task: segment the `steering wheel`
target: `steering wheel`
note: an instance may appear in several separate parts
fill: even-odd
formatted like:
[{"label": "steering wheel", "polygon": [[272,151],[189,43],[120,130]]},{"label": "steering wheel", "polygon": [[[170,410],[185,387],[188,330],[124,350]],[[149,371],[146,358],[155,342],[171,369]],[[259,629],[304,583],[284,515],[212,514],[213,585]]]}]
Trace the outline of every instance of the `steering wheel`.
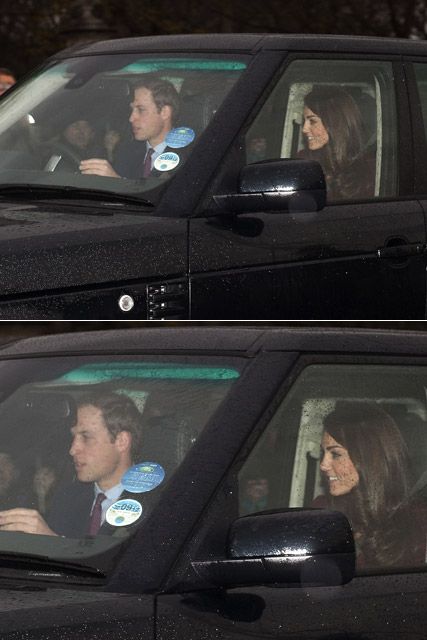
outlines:
[{"label": "steering wheel", "polygon": [[77,152],[61,142],[56,142],[52,150],[53,152],[49,158],[44,168],[45,171],[54,172],[60,167],[64,171],[64,160],[67,167],[67,164],[70,168],[65,170],[77,172],[81,159]]}]

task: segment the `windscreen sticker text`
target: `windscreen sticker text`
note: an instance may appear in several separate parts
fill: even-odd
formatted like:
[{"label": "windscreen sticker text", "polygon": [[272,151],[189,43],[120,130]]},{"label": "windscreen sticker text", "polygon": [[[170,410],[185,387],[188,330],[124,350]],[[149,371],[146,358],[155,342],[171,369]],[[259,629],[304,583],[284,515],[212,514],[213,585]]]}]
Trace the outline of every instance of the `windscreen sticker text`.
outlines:
[{"label": "windscreen sticker text", "polygon": [[154,164],[154,168],[161,172],[166,171],[172,170],[179,164],[180,160],[179,155],[173,152],[166,152],[161,154],[155,159]]},{"label": "windscreen sticker text", "polygon": [[160,464],[152,462],[143,462],[133,466],[126,471],[122,478],[121,483],[124,489],[132,493],[142,493],[150,491],[157,487],[163,480],[165,476],[165,472],[163,468]]},{"label": "windscreen sticker text", "polygon": [[170,130],[166,136],[165,141],[168,147],[173,148],[180,148],[185,147],[192,143],[195,137],[195,134],[194,130],[188,127],[178,127]]},{"label": "windscreen sticker text", "polygon": [[126,526],[131,524],[138,520],[142,514],[142,506],[138,501],[131,499],[122,499],[112,504],[108,509],[106,515],[106,521],[111,525],[120,527],[121,526]]}]

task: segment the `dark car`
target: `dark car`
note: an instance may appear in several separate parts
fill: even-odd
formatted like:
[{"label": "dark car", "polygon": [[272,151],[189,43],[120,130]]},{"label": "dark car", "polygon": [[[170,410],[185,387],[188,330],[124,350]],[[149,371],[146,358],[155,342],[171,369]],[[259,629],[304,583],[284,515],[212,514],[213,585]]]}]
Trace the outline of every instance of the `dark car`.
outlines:
[{"label": "dark car", "polygon": [[[425,130],[427,111],[427,45],[420,41],[354,37],[239,34],[173,36],[121,39],[81,46],[57,55],[10,90],[0,104],[0,317],[18,319],[200,319],[425,318],[426,303],[426,244],[427,148]],[[143,96],[155,104],[154,118],[163,120],[161,135],[141,124],[148,111],[137,102]],[[161,82],[169,97],[152,88]],[[147,139],[155,154],[148,156]]]},{"label": "dark car", "polygon": [[[32,338],[2,346],[0,362],[0,635],[3,640],[30,640],[120,638],[153,640],[163,638],[305,638],[412,639],[425,637],[427,601],[426,545],[427,429],[427,339],[424,334],[388,331],[244,327],[223,328],[127,329]],[[137,419],[141,436],[133,453],[133,463],[120,478],[120,490],[111,498],[111,474],[130,438],[129,405]],[[92,528],[99,489],[109,501],[95,533]],[[102,442],[95,430],[101,416],[101,430],[112,435]],[[128,407],[118,416],[110,402]]]}]

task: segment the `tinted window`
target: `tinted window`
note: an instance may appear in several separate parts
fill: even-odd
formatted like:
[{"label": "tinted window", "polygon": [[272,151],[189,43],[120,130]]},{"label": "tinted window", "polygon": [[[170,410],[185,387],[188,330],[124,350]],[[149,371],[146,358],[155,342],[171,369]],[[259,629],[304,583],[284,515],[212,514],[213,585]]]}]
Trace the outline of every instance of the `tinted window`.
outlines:
[{"label": "tinted window", "polygon": [[[246,66],[240,59],[191,55],[186,57],[175,53],[173,57],[131,55],[103,55],[70,59],[51,66],[19,87],[2,101],[0,109],[0,183],[25,183],[94,189],[137,194],[155,189],[181,168],[226,95]],[[150,166],[145,172],[147,140],[153,148]],[[99,162],[83,168],[80,162],[94,159]]]},{"label": "tinted window", "polygon": [[390,64],[385,63],[321,60],[299,60],[290,64],[245,135],[246,163],[276,158],[303,158],[320,161],[326,177],[329,201],[344,200],[355,200],[394,195],[397,189],[396,113],[392,69]]},{"label": "tinted window", "polygon": [[[0,370],[2,395],[0,407],[0,552],[4,554],[21,552],[50,560],[59,560],[106,571],[122,541],[144,524],[212,415],[228,393],[234,381],[239,378],[239,371],[228,362],[211,364],[209,360],[101,357],[96,359],[80,358],[56,358],[4,363]],[[98,493],[104,494],[100,506],[99,522],[95,522],[94,509]]]},{"label": "tinted window", "polygon": [[310,366],[301,374],[292,391],[278,411],[239,474],[240,514],[287,507],[312,507],[338,509],[346,514],[353,528],[358,554],[358,571],[383,570],[389,567],[420,567],[425,565],[427,521],[427,407],[425,394],[427,378],[424,368],[373,366]]}]

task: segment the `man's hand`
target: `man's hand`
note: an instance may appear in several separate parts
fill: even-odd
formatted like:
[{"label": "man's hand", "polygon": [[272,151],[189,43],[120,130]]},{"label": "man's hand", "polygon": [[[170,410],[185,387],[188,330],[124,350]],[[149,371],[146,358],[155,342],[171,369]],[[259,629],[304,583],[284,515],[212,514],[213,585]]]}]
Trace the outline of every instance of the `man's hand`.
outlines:
[{"label": "man's hand", "polygon": [[0,511],[0,531],[19,531],[27,533],[50,535],[59,535],[50,529],[46,522],[37,510],[21,508],[15,508],[10,510]]},{"label": "man's hand", "polygon": [[97,175],[102,176],[119,178],[120,177],[115,171],[111,165],[108,160],[95,158],[84,160],[80,162],[79,168],[82,174],[89,175]]}]

